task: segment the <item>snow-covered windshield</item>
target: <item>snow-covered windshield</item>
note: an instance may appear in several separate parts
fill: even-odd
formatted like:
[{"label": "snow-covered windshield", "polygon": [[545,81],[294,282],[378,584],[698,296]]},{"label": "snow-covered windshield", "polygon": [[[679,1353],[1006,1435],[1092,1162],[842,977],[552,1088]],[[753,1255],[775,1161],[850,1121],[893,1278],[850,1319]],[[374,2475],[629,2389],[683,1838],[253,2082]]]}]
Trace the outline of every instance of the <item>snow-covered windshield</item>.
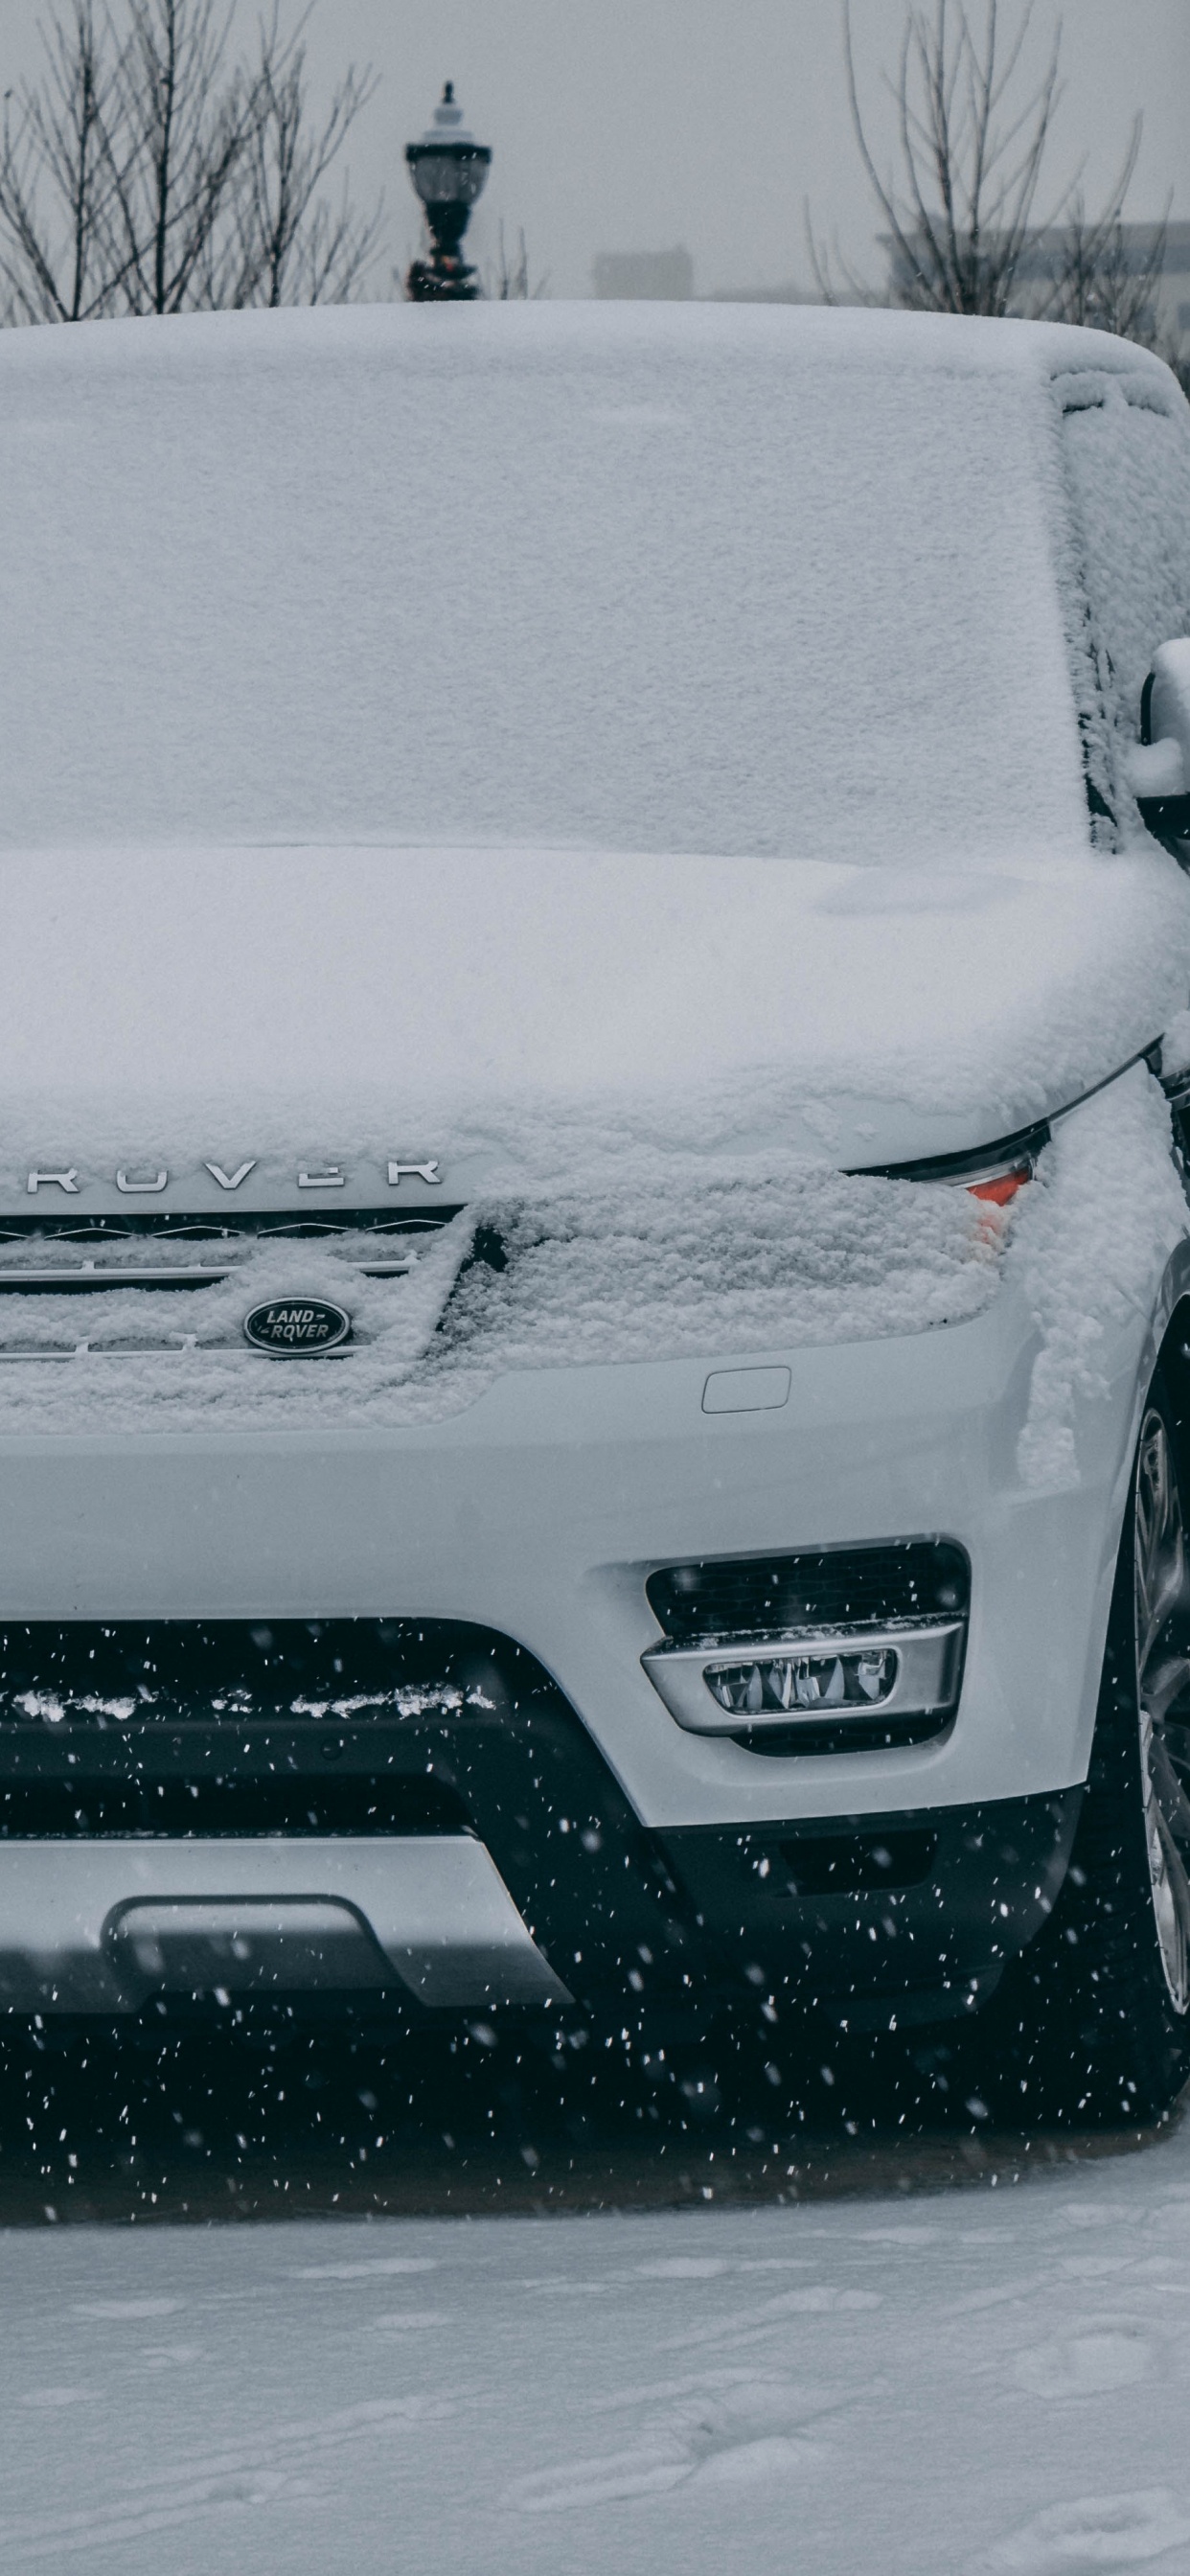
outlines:
[{"label": "snow-covered windshield", "polygon": [[102,839],[511,841],[625,849],[925,860],[1075,842],[1084,830],[1075,732],[1047,528],[1044,387],[1030,365],[989,363],[987,342],[935,341],[902,316],[578,307],[438,313],[407,308],[216,317],[5,335],[0,357],[0,719],[5,785],[0,832],[10,844]]}]

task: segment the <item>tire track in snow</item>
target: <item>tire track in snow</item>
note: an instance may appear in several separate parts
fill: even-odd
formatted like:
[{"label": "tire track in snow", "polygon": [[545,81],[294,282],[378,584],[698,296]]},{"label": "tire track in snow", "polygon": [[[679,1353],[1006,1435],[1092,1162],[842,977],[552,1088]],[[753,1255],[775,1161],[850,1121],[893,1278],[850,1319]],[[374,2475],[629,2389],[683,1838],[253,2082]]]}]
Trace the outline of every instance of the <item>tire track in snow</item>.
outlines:
[{"label": "tire track in snow", "polygon": [[139,2478],[108,2504],[45,2517],[22,2517],[0,2522],[0,2549],[8,2563],[88,2551],[134,2541],[223,2508],[299,2500],[318,2492],[307,2473],[311,2463],[401,2426],[444,2417],[454,2411],[451,2399],[421,2396],[367,2401],[325,2417],[275,2426],[251,2438]]},{"label": "tire track in snow", "polygon": [[[815,2389],[778,2375],[727,2369],[680,2382],[655,2392],[670,2401],[647,2418],[639,2439],[621,2450],[552,2466],[518,2479],[505,2491],[504,2505],[529,2514],[575,2510],[662,2494],[688,2482],[697,2488],[740,2487],[815,2471],[826,2455],[827,2444],[808,2429],[845,2402],[850,2408],[865,2391],[834,2386]],[[604,2404],[604,2408],[635,2405],[642,2392],[634,2391]]]},{"label": "tire track in snow", "polygon": [[710,2345],[729,2347],[763,2335],[798,2316],[870,2311],[883,2304],[883,2293],[816,2283],[786,2292],[760,2304],[660,2341],[656,2348],[660,2353]]},{"label": "tire track in snow", "polygon": [[[967,2576],[1124,2576],[1127,2569],[1160,2560],[1190,2541],[1190,2516],[1167,2488],[1087,2497],[1051,2506],[968,2563]],[[1190,2566],[1190,2559],[1179,2553],[1177,2576]]]}]

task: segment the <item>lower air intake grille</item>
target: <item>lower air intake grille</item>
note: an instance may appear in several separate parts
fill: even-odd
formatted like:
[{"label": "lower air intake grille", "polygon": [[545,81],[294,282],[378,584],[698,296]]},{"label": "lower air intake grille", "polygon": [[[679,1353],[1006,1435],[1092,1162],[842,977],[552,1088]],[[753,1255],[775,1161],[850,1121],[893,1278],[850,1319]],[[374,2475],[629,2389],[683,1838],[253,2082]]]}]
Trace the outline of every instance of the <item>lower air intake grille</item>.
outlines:
[{"label": "lower air intake grille", "polygon": [[0,1738],[13,1728],[115,1730],[197,1723],[215,1727],[357,1725],[461,1710],[474,1687],[460,1663],[452,1632],[395,1621],[200,1622],[13,1624],[0,1628]]},{"label": "lower air intake grille", "polygon": [[645,1586],[649,1605],[672,1646],[766,1638],[775,1634],[967,1615],[971,1572],[965,1552],[951,1541],[930,1539],[739,1560],[710,1560],[670,1567],[651,1574]]}]

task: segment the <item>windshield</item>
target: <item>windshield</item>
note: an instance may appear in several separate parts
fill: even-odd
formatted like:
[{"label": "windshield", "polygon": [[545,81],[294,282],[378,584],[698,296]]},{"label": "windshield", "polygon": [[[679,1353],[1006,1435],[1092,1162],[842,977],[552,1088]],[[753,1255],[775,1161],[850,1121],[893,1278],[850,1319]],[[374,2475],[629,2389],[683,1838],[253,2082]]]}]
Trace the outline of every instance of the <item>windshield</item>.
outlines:
[{"label": "windshield", "polygon": [[659,850],[855,858],[977,854],[1079,833],[1081,789],[1037,457],[1039,389],[1026,374],[900,359],[846,331],[853,318],[691,308],[649,325],[579,307],[441,315],[398,308],[140,323],[8,338],[2,352],[0,654],[5,840],[20,843],[107,839],[508,841]]}]

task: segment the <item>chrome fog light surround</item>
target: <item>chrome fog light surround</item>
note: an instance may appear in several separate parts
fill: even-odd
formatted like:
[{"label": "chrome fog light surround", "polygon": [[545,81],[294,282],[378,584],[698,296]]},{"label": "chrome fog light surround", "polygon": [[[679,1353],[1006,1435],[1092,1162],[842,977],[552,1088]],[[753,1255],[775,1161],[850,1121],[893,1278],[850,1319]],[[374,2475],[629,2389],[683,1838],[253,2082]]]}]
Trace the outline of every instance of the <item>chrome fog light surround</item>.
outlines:
[{"label": "chrome fog light surround", "polygon": [[688,1731],[715,1736],[821,1726],[825,1719],[843,1729],[853,1722],[927,1715],[957,1706],[966,1622],[938,1619],[910,1625],[752,1638],[733,1645],[710,1637],[695,1647],[660,1644],[643,1653],[642,1665],[674,1719]]}]

